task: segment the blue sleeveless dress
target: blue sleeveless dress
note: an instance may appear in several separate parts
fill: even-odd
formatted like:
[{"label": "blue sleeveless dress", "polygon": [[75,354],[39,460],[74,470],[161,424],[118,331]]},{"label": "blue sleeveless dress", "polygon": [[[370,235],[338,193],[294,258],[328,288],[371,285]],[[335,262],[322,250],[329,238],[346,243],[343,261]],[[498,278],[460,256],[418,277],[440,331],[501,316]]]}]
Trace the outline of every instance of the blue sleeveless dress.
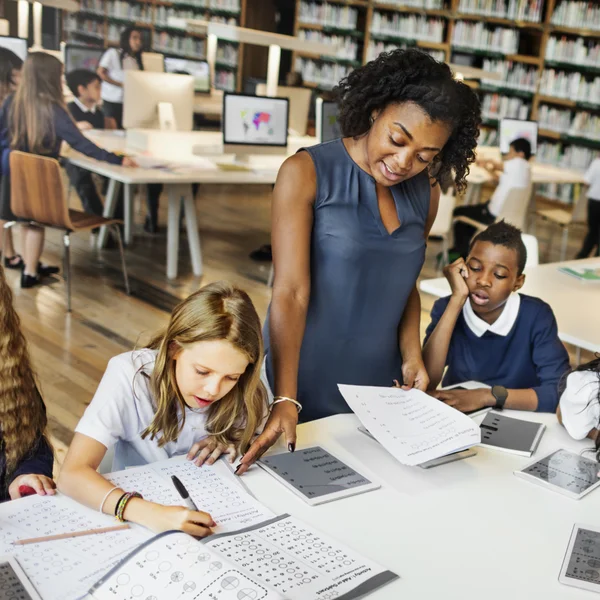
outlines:
[{"label": "blue sleeveless dress", "polygon": [[[303,422],[341,413],[352,412],[337,389],[337,383],[373,386],[392,386],[394,379],[402,380],[398,335],[399,325],[408,299],[424,262],[426,245],[424,231],[430,203],[430,185],[428,175],[424,172],[391,188],[400,224],[397,230],[389,234],[382,221],[378,205],[375,180],[353,161],[340,138],[305,149],[311,157],[316,169],[317,185],[311,246],[311,292],[299,363],[297,400],[304,406],[299,418]],[[268,315],[264,331],[267,356],[267,376],[272,389],[274,380],[270,348],[269,321]]]}]

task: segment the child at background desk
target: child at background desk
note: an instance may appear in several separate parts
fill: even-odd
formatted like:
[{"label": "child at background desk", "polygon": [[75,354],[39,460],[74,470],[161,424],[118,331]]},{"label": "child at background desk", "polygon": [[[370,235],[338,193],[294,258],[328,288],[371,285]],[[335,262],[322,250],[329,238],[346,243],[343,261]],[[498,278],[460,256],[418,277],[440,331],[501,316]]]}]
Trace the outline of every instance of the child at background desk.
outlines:
[{"label": "child at background desk", "polygon": [[492,389],[464,390],[444,390],[433,392],[435,396],[465,413],[488,407],[555,412],[558,401],[558,384],[561,377],[569,368],[568,354],[558,337],[557,324],[551,307],[540,299],[517,293],[525,281],[524,269],[527,256],[520,230],[502,221],[492,225],[473,239],[466,261],[460,258],[443,270],[451,286],[452,295],[435,301],[423,348],[423,357],[430,379],[430,389],[434,391],[443,378],[443,385],[448,386],[467,381],[477,381],[490,385]]},{"label": "child at background desk", "polygon": [[146,501],[113,485],[98,473],[97,469],[109,448],[116,445],[114,470],[153,462],[184,454],[197,465],[212,464],[225,452],[232,462],[238,452],[246,449],[266,415],[267,393],[260,379],[263,359],[263,347],[260,320],[246,292],[225,283],[214,283],[203,288],[175,307],[165,331],[153,339],[147,348],[119,355],[110,360],[105,374],[91,403],[78,425],[58,482],[59,490],[86,505],[140,524],[155,531],[180,530],[196,536],[209,535],[214,524],[209,514],[176,506],[164,506]]}]

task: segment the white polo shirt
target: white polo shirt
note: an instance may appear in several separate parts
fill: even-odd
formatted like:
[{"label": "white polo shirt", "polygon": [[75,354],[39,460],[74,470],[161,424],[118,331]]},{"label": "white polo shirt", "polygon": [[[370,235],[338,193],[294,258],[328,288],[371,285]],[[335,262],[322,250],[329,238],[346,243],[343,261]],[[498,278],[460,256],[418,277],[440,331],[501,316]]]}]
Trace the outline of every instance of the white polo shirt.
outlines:
[{"label": "white polo shirt", "polygon": [[504,162],[502,175],[500,175],[499,182],[493,194],[488,207],[489,212],[496,218],[501,212],[509,192],[512,188],[529,188],[531,181],[531,172],[529,162],[522,157],[517,157]]},{"label": "white polo shirt", "polygon": [[151,440],[149,436],[142,440],[141,434],[151,423],[155,414],[155,404],[149,386],[149,377],[153,371],[156,354],[156,350],[143,349],[117,355],[111,359],[91,403],[86,410],[75,430],[96,440],[108,448],[116,444],[113,470],[121,470],[127,467],[141,465],[187,453],[192,445],[208,435],[205,426],[208,409],[191,409],[186,406],[184,427],[176,441],[170,442],[159,448],[156,440]]},{"label": "white polo shirt", "polygon": [[512,329],[518,317],[520,306],[520,295],[513,291],[505,303],[501,314],[494,323],[490,325],[476,314],[469,299],[464,303],[462,312],[465,322],[469,328],[477,337],[481,337],[487,330],[504,337],[508,335]]},{"label": "white polo shirt", "polygon": [[[103,54],[98,66],[107,69],[108,76],[115,81],[123,83],[125,76],[125,70],[139,70],[139,66],[135,58],[128,55],[124,56],[122,63],[120,57],[120,50],[114,48],[110,48]],[[123,103],[123,88],[102,80],[101,89],[101,97],[103,100],[115,103]]]},{"label": "white polo shirt", "polygon": [[599,385],[598,373],[591,371],[576,371],[567,376],[566,387],[560,398],[560,406],[563,424],[570,436],[577,440],[583,440],[593,428],[599,428],[600,410],[600,405],[598,401]]},{"label": "white polo shirt", "polygon": [[589,185],[588,198],[592,200],[600,201],[600,158],[596,158],[589,167],[584,176],[585,183]]}]

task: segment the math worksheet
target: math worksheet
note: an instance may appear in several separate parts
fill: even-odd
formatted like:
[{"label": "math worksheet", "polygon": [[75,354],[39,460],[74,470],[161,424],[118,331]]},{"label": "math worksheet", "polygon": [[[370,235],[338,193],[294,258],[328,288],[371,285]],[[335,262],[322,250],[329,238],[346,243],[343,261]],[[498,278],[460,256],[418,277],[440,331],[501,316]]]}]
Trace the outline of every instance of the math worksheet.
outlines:
[{"label": "math worksheet", "polygon": [[339,385],[339,389],[347,403],[369,432],[402,464],[413,466],[477,445],[481,440],[480,428],[472,419],[455,409],[421,391],[413,389],[406,391],[401,389],[393,388]]}]

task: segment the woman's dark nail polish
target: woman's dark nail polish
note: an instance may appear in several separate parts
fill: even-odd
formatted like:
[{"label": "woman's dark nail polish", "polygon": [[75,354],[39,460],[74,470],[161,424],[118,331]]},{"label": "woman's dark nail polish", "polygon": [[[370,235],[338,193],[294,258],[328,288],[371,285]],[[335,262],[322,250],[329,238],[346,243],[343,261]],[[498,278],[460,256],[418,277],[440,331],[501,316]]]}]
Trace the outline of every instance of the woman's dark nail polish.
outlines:
[{"label": "woman's dark nail polish", "polygon": [[238,474],[237,473],[238,471],[242,466],[242,464],[239,464],[235,469],[234,473]]},{"label": "woman's dark nail polish", "polygon": [[288,451],[292,453],[295,451],[295,443],[289,443],[288,446]]}]

